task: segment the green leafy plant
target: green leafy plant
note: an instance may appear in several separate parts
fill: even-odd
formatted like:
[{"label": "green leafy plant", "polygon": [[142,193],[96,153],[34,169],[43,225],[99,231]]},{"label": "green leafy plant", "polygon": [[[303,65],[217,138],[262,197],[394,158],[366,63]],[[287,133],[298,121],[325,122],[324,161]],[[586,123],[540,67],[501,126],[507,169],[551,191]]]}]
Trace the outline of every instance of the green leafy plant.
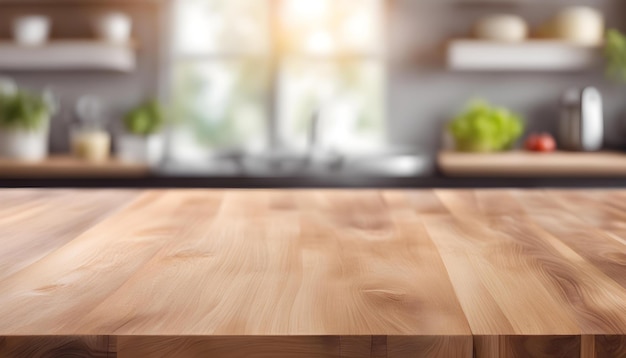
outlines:
[{"label": "green leafy plant", "polygon": [[146,136],[157,133],[161,130],[165,122],[165,116],[164,109],[158,101],[154,100],[149,100],[128,112],[125,116],[123,120],[125,128],[129,133],[142,136]]},{"label": "green leafy plant", "polygon": [[607,62],[606,72],[608,77],[620,82],[626,82],[626,35],[615,29],[612,29],[607,31],[605,42],[604,51]]},{"label": "green leafy plant", "polygon": [[51,110],[50,106],[43,96],[34,94],[24,91],[17,91],[14,93],[0,93],[0,127],[12,129],[37,130],[43,126],[49,118]]},{"label": "green leafy plant", "polygon": [[504,108],[492,106],[486,102],[482,101],[474,101],[459,115],[448,125],[448,130],[456,141],[457,150],[463,151],[480,152],[500,151],[512,148],[517,139],[523,134],[524,128],[524,124],[521,117]]}]

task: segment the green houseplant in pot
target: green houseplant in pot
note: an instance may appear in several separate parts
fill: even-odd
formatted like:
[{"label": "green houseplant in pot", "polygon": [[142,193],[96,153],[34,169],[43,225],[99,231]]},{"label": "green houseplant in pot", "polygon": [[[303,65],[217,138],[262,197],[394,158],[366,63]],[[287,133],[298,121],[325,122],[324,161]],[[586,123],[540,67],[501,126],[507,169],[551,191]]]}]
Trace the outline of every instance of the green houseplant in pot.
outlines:
[{"label": "green houseplant in pot", "polygon": [[165,112],[161,104],[155,100],[149,100],[132,109],[124,116],[123,121],[124,133],[118,137],[117,146],[118,157],[123,161],[127,162],[147,164],[152,166],[157,164],[161,161],[164,151],[164,140],[162,132],[165,122]]},{"label": "green houseplant in pot", "polygon": [[466,152],[494,152],[512,149],[513,146],[519,137],[523,134],[524,126],[522,118],[518,115],[504,108],[495,107],[483,101],[474,101],[460,114],[449,123],[447,128],[455,142],[456,150]]},{"label": "green houseplant in pot", "polygon": [[28,161],[37,161],[47,157],[49,124],[53,110],[53,106],[48,98],[44,95],[40,95],[21,90],[0,92],[0,156],[12,159]]}]

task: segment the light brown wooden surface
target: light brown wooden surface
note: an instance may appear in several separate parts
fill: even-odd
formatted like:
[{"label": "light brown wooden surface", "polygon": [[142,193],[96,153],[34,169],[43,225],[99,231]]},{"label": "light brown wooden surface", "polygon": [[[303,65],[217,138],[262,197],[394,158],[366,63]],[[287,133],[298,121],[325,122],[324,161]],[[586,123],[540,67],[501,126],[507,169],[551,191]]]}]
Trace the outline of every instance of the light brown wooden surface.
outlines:
[{"label": "light brown wooden surface", "polygon": [[85,178],[96,177],[100,178],[139,177],[144,177],[150,175],[150,170],[148,166],[139,164],[133,164],[123,163],[113,159],[100,163],[94,163],[78,159],[68,156],[53,156],[38,162],[26,162],[4,159],[0,159],[0,178]]},{"label": "light brown wooden surface", "polygon": [[473,177],[566,177],[570,176],[585,177],[603,177],[626,176],[626,153],[612,152],[566,152],[542,153],[523,151],[516,151],[497,153],[468,153],[445,151],[438,154],[438,166],[443,173],[448,176]]},{"label": "light brown wooden surface", "polygon": [[[626,203],[626,191],[490,190],[164,190],[137,191],[3,190],[0,196],[0,336],[7,336],[0,346],[0,358],[25,347],[28,339],[41,348],[59,349],[55,340],[42,340],[42,336],[63,336],[81,347],[93,347],[89,337],[107,342],[108,356],[193,357],[215,354],[226,357],[277,356],[277,352],[299,357],[572,357],[626,357]],[[84,341],[72,337],[87,336]]]}]

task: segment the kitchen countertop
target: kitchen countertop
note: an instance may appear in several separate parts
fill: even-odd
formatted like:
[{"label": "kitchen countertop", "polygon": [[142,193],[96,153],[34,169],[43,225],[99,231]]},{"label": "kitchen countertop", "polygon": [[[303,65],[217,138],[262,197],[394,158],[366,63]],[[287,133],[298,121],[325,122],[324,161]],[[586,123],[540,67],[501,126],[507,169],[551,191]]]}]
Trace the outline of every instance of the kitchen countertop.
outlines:
[{"label": "kitchen countertop", "polygon": [[144,178],[150,175],[151,171],[147,165],[126,163],[116,160],[112,158],[101,162],[90,162],[69,156],[59,155],[53,155],[44,160],[31,162],[27,161],[19,161],[0,158],[0,179],[49,178],[63,178],[72,177],[77,179],[94,178]]},{"label": "kitchen countertop", "polygon": [[447,177],[440,175],[421,177],[386,177],[364,176],[300,176],[278,177],[260,177],[196,176],[192,177],[151,175],[146,177],[138,178],[114,178],[110,177],[92,178],[0,178],[0,188],[426,188],[430,189],[437,188],[626,188],[626,178],[616,177],[574,177],[570,176],[530,178],[526,177]]},{"label": "kitchen countertop", "polygon": [[[443,152],[439,154],[439,171],[424,168],[423,175],[375,175],[371,173],[346,172],[286,173],[275,175],[270,171],[265,173],[248,173],[233,171],[232,162],[228,170],[211,169],[206,164],[191,168],[185,165],[172,165],[152,171],[138,165],[124,165],[113,161],[103,164],[86,164],[78,160],[60,156],[40,163],[26,164],[0,161],[0,188],[229,188],[547,188],[626,188],[626,178],[621,164],[626,156],[617,152],[581,153],[555,153],[547,155],[534,153],[509,153],[482,155]],[[447,176],[446,171],[451,169],[452,164],[453,175]],[[522,161],[527,164],[519,166]]]},{"label": "kitchen countertop", "polygon": [[533,355],[545,357],[624,357],[626,347],[626,190],[71,190],[0,190],[0,337],[0,356],[32,356],[36,350],[59,353],[69,349],[94,355],[127,357],[146,356],[260,356],[271,348],[288,357],[406,357],[415,356],[444,357],[508,357]]},{"label": "kitchen countertop", "polygon": [[[425,169],[423,175],[375,175],[371,173],[343,172],[297,173],[273,175],[271,171],[266,173],[238,173],[232,170],[211,170],[205,163],[192,170],[184,165],[149,171],[144,167],[111,162],[104,165],[88,164],[66,157],[54,157],[42,163],[24,164],[8,162],[0,163],[0,188],[432,188],[610,188],[626,188],[626,179],[620,166],[622,156],[613,152],[595,153],[557,153],[548,155],[529,153],[512,153],[477,156],[471,154],[439,153],[439,171]],[[517,168],[521,157],[528,159],[538,159],[539,168]],[[462,171],[450,176],[446,175],[450,162],[442,163],[442,156],[451,155],[450,160]],[[464,161],[475,161],[480,158],[474,169]],[[575,169],[578,162],[587,163],[581,166],[589,170]],[[560,169],[546,170],[550,165]],[[560,158],[567,158],[562,163]],[[494,169],[499,174],[494,176]],[[580,155],[582,160],[575,159]]]}]

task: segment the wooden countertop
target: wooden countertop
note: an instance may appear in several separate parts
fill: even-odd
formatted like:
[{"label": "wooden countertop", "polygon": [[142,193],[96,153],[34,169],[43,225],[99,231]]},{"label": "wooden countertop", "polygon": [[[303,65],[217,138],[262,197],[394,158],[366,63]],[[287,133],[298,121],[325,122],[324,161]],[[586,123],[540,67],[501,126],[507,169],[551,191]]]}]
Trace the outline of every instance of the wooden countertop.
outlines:
[{"label": "wooden countertop", "polygon": [[480,190],[165,190],[135,191],[113,190],[29,190],[0,190],[0,337],[0,356],[17,356],[38,346],[56,352],[68,347],[122,357],[157,356],[257,356],[277,348],[286,357],[424,357],[518,357],[532,351],[543,357],[626,357],[626,191]]},{"label": "wooden countertop", "polygon": [[41,161],[33,162],[27,162],[4,159],[0,158],[0,178],[18,178],[22,179],[27,178],[138,178],[147,177],[150,173],[150,168],[146,165],[125,163],[112,159],[100,163],[96,163],[78,159],[73,157],[60,155],[61,156],[51,156]]},{"label": "wooden countertop", "polygon": [[437,160],[439,169],[447,176],[456,177],[584,177],[626,177],[626,154],[622,152],[601,151],[597,152],[575,152],[559,151],[547,153],[523,151],[515,151],[491,153],[471,153],[448,151],[443,151],[438,154]]}]

